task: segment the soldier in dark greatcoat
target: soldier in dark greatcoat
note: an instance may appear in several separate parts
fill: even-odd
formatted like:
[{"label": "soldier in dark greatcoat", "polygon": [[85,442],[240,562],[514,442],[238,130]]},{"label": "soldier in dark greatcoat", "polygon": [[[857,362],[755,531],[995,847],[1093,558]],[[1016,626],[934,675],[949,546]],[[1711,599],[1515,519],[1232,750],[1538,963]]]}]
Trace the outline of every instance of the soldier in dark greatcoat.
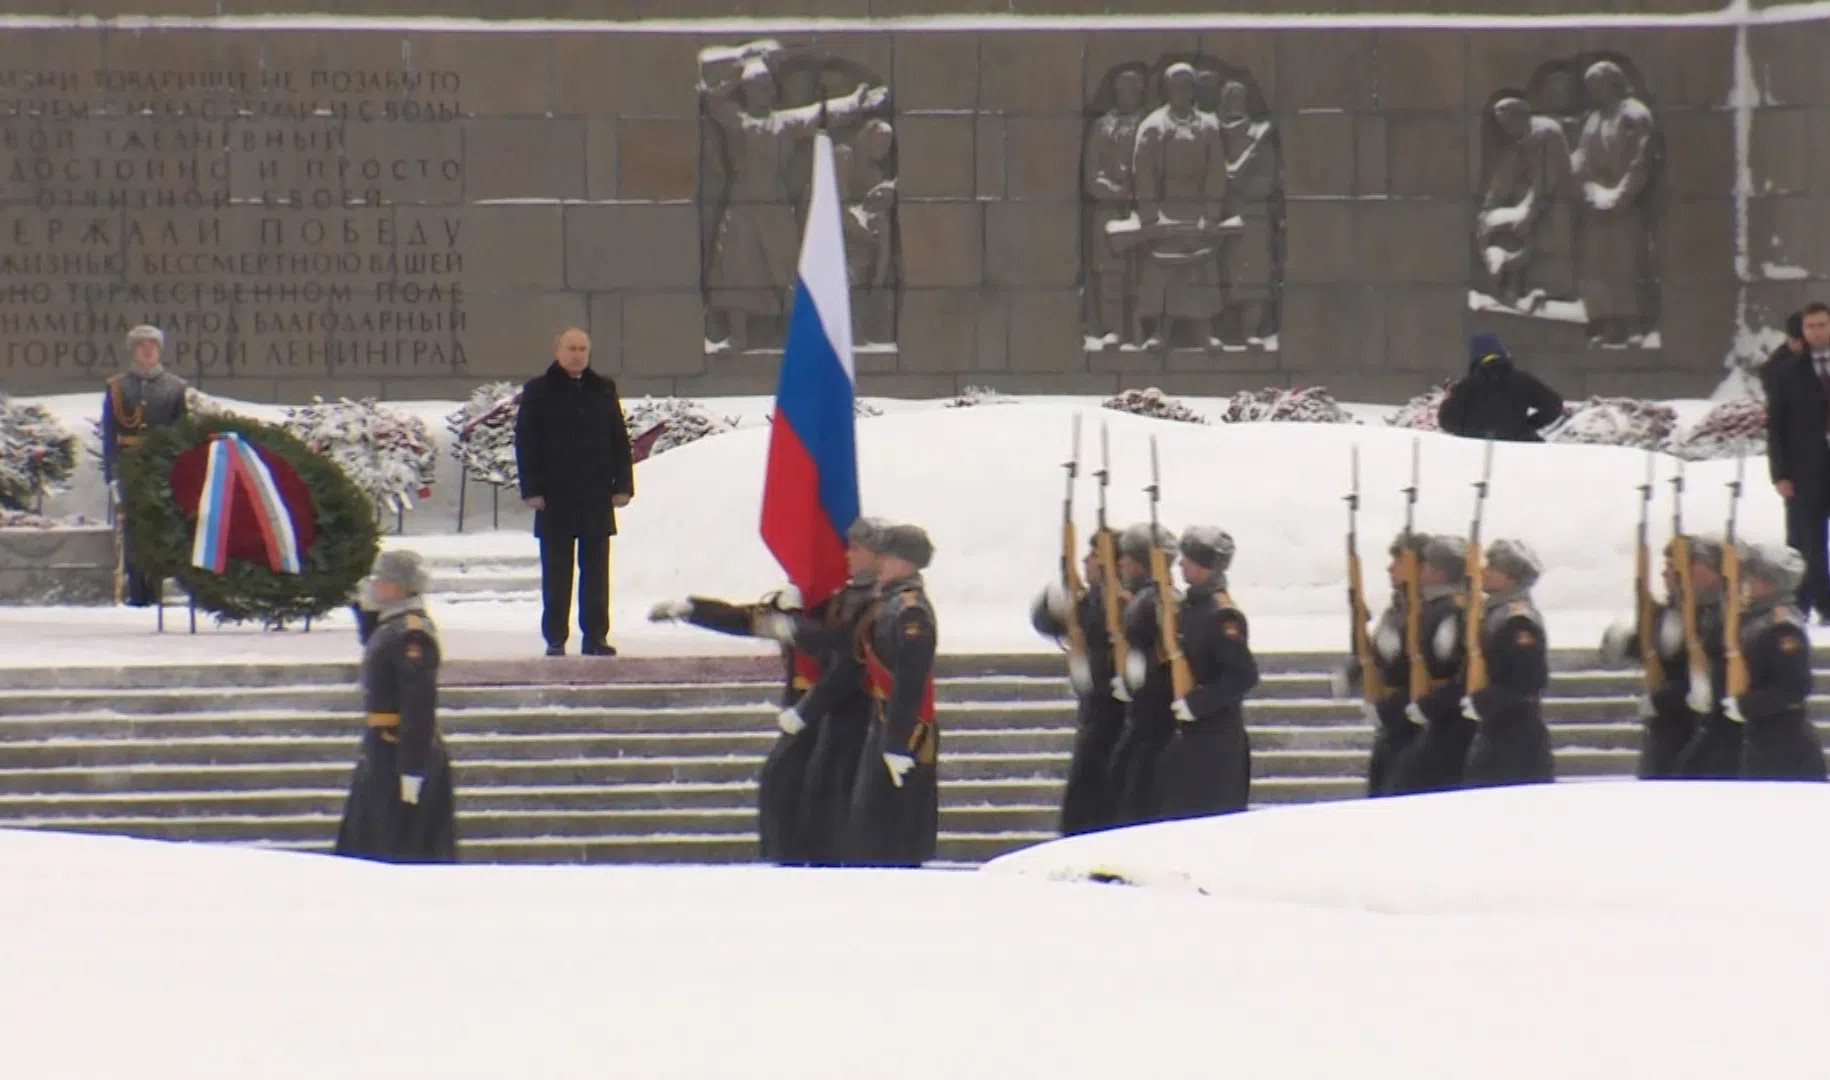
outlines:
[{"label": "soldier in dark greatcoat", "polygon": [[[164,368],[160,359],[165,336],[155,327],[143,324],[130,330],[126,339],[133,356],[130,369],[110,377],[106,387],[101,420],[102,471],[118,516],[125,513],[118,465],[121,453],[136,446],[148,430],[174,425],[187,414],[187,382]],[[133,552],[133,521],[120,517],[123,575],[123,600],[130,606],[150,606],[160,602],[164,581],[156,581],[136,567]]]},{"label": "soldier in dark greatcoat", "polygon": [[1806,573],[1806,560],[1794,549],[1773,543],[1748,546],[1742,564],[1748,605],[1743,617],[1740,647],[1747,667],[1748,690],[1721,703],[1727,719],[1745,728],[1739,777],[1750,780],[1826,781],[1827,770],[1823,742],[1809,714],[1808,701],[1813,685],[1810,644],[1804,613],[1791,602]]},{"label": "soldier in dark greatcoat", "polygon": [[[766,756],[758,777],[758,822],[761,858],[785,865],[805,865],[812,857],[801,833],[799,815],[806,770],[815,740],[809,733],[784,729]],[[677,620],[724,634],[745,637],[773,637],[774,620],[801,612],[802,600],[798,589],[791,584],[764,597],[760,602],[740,605],[702,596],[692,596],[655,605],[649,613],[650,622]],[[786,642],[781,647],[784,675],[781,706],[790,710],[799,702],[818,675],[814,657]]]},{"label": "soldier in dark greatcoat", "polygon": [[[1655,610],[1653,623],[1660,684],[1638,702],[1643,729],[1637,775],[1643,780],[1699,778],[1681,773],[1678,762],[1704,722],[1721,707],[1711,687],[1722,685],[1725,661],[1722,639],[1724,609],[1721,570],[1722,540],[1705,536],[1685,537],[1697,630],[1705,677],[1692,686],[1689,650],[1684,633],[1675,541],[1665,548],[1663,575],[1668,600]],[[1620,622],[1605,631],[1599,657],[1608,666],[1626,665],[1641,654],[1637,629],[1632,623]],[[1712,742],[1728,745],[1701,755],[1717,761],[1712,770],[1719,774],[1734,767],[1727,750],[1737,745],[1738,731],[1718,731]]]},{"label": "soldier in dark greatcoat", "polygon": [[[1078,666],[1070,659],[1069,680],[1077,699],[1075,736],[1063,798],[1059,829],[1063,836],[1099,830],[1116,823],[1116,794],[1111,775],[1112,754],[1125,723],[1125,703],[1114,696],[1112,684],[1117,671],[1111,637],[1105,618],[1105,591],[1107,587],[1093,538],[1082,568],[1088,591],[1077,605],[1071,604],[1062,584],[1052,582],[1031,606],[1032,624],[1039,634],[1066,643],[1070,618],[1077,622],[1085,639],[1086,655]],[[1120,613],[1128,598],[1120,591]]]},{"label": "soldier in dark greatcoat", "polygon": [[[1379,797],[1389,794],[1390,773],[1397,756],[1412,742],[1420,730],[1404,713],[1410,702],[1409,674],[1410,660],[1405,638],[1408,605],[1401,561],[1407,539],[1420,564],[1430,539],[1427,533],[1401,533],[1390,543],[1388,573],[1392,589],[1391,601],[1369,632],[1373,658],[1387,693],[1378,702],[1361,701],[1362,710],[1375,735],[1368,763],[1367,797]],[[1344,698],[1359,695],[1361,684],[1360,662],[1355,658],[1336,674],[1332,687],[1335,698]]]},{"label": "soldier in dark greatcoat", "polygon": [[1420,698],[1404,707],[1404,716],[1420,731],[1392,761],[1387,791],[1395,795],[1455,789],[1461,785],[1475,724],[1464,716],[1461,707],[1465,654],[1462,618],[1465,601],[1465,538],[1437,534],[1428,541],[1419,573],[1424,607],[1421,617],[1420,642],[1425,650],[1430,689]]},{"label": "soldier in dark greatcoat", "polygon": [[1113,679],[1113,696],[1126,704],[1126,723],[1113,753],[1113,783],[1118,797],[1115,825],[1132,825],[1156,820],[1158,811],[1157,760],[1174,733],[1173,692],[1166,655],[1161,641],[1157,589],[1149,568],[1153,543],[1167,553],[1176,550],[1176,538],[1168,529],[1139,523],[1120,533],[1118,569],[1122,584],[1131,597],[1123,617],[1127,644],[1126,670]]},{"label": "soldier in dark greatcoat", "polygon": [[859,865],[916,867],[936,856],[939,829],[937,773],[939,733],[934,707],[932,676],[937,642],[937,622],[919,574],[931,561],[933,546],[921,528],[900,523],[884,530],[879,545],[877,610],[865,652],[869,690],[878,708],[861,756],[848,828],[853,862]]},{"label": "soldier in dark greatcoat", "polygon": [[1231,535],[1216,527],[1196,526],[1186,530],[1180,541],[1180,567],[1188,589],[1177,613],[1178,644],[1194,682],[1186,695],[1173,701],[1174,732],[1157,763],[1158,816],[1164,820],[1239,812],[1248,807],[1251,775],[1250,745],[1243,714],[1244,697],[1258,684],[1258,668],[1250,648],[1247,620],[1226,592],[1226,573],[1236,549]]},{"label": "soldier in dark greatcoat", "polygon": [[440,654],[436,628],[423,607],[427,578],[421,558],[412,551],[390,550],[379,555],[368,590],[380,616],[365,648],[361,674],[367,727],[334,849],[336,854],[399,863],[453,862],[458,857],[452,767],[437,724],[437,694]]},{"label": "soldier in dark greatcoat", "polygon": [[1549,733],[1542,716],[1541,696],[1549,681],[1548,652],[1542,617],[1530,599],[1530,591],[1543,570],[1536,554],[1522,541],[1502,538],[1491,543],[1484,557],[1485,602],[1479,639],[1488,674],[1488,685],[1462,698],[1461,715],[1475,725],[1465,771],[1464,786],[1479,787],[1553,781],[1554,763]]},{"label": "soldier in dark greatcoat", "polygon": [[878,558],[886,524],[862,517],[848,529],[846,557],[850,578],[836,594],[800,619],[778,621],[776,633],[813,659],[817,675],[802,700],[780,714],[779,723],[784,731],[799,732],[803,726],[812,743],[797,818],[814,866],[846,865],[848,858],[848,822],[862,754],[877,709],[870,693],[867,646],[876,616]]}]

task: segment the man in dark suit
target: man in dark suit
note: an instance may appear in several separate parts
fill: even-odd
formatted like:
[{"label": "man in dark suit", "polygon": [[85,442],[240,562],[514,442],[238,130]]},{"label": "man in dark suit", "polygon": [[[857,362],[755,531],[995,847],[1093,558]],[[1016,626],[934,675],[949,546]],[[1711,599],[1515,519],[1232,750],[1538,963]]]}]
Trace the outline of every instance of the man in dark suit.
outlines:
[{"label": "man in dark suit", "polygon": [[1806,613],[1816,610],[1821,624],[1830,625],[1830,526],[1830,427],[1825,410],[1830,409],[1830,305],[1815,301],[1803,308],[1800,330],[1804,345],[1802,351],[1778,351],[1762,371],[1767,396],[1767,435],[1770,475],[1776,489],[1786,503],[1787,541],[1803,555],[1808,568],[1797,593],[1797,605]]},{"label": "man in dark suit", "polygon": [[575,559],[578,570],[579,623],[584,655],[616,655],[609,643],[609,538],[616,533],[615,510],[627,505],[633,497],[633,464],[630,440],[615,381],[590,369],[590,339],[582,329],[568,328],[556,338],[554,362],[544,374],[524,384],[516,424],[516,454],[522,498],[535,512],[534,531],[540,542],[543,601],[542,628],[549,656],[565,655]]}]

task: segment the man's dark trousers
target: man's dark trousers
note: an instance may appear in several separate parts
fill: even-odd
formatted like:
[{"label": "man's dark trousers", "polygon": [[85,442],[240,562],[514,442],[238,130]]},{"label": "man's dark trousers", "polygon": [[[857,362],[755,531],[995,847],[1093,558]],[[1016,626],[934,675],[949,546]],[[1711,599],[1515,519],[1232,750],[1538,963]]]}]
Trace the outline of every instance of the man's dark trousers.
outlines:
[{"label": "man's dark trousers", "polygon": [[1807,572],[1796,593],[1797,604],[1807,616],[1814,610],[1820,619],[1830,617],[1830,520],[1825,515],[1830,509],[1830,492],[1796,489],[1792,498],[1784,500],[1786,542],[1804,557]]},{"label": "man's dark trousers", "polygon": [[605,535],[577,536],[544,536],[540,537],[543,605],[542,631],[548,646],[562,646],[567,642],[575,559],[578,570],[579,624],[586,648],[606,643],[609,627],[609,537]]}]

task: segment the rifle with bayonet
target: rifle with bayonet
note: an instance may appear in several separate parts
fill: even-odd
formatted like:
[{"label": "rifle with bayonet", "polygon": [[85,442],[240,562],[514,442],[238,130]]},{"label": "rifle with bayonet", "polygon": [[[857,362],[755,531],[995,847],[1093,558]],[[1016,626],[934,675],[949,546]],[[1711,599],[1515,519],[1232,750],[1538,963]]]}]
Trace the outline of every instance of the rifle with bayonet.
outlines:
[{"label": "rifle with bayonet", "polygon": [[1347,551],[1348,596],[1351,649],[1359,668],[1361,692],[1365,702],[1376,704],[1384,699],[1388,693],[1374,653],[1367,623],[1370,616],[1365,596],[1362,562],[1358,551],[1357,518],[1360,496],[1360,462],[1358,445],[1352,448],[1350,474],[1350,491],[1346,498],[1348,508]]},{"label": "rifle with bayonet", "polygon": [[1721,565],[1724,610],[1723,629],[1725,659],[1724,694],[1730,698],[1736,698],[1748,691],[1749,677],[1746,662],[1740,647],[1741,619],[1743,608],[1737,537],[1737,512],[1745,475],[1746,455],[1738,457],[1735,478],[1729,483],[1730,499]]},{"label": "rifle with bayonet", "polygon": [[1475,483],[1476,497],[1466,552],[1467,602],[1464,630],[1465,670],[1464,693],[1470,695],[1486,688],[1488,684],[1488,671],[1483,649],[1482,634],[1485,622],[1484,556],[1481,537],[1484,506],[1488,493],[1492,468],[1493,442],[1489,439],[1485,444],[1481,477]]},{"label": "rifle with bayonet", "polygon": [[1647,450],[1645,482],[1639,487],[1642,507],[1637,531],[1635,566],[1636,635],[1642,670],[1643,685],[1648,696],[1654,693],[1663,682],[1663,668],[1657,649],[1658,611],[1652,590],[1652,564],[1650,544],[1650,517],[1656,470],[1656,451]]},{"label": "rifle with bayonet", "polygon": [[1074,486],[1078,475],[1080,439],[1080,416],[1077,412],[1073,417],[1070,458],[1063,465],[1066,475],[1066,488],[1063,502],[1060,567],[1060,582],[1067,600],[1066,631],[1070,671],[1085,671],[1087,662],[1087,641],[1079,617],[1079,609],[1087,590],[1080,576],[1076,534],[1073,516]]},{"label": "rifle with bayonet", "polygon": [[[1682,520],[1682,500],[1684,489],[1684,463],[1680,458],[1671,481],[1673,489],[1673,503],[1671,552],[1679,587],[1678,605],[1687,658],[1693,708],[1705,695],[1700,692],[1710,686],[1708,659],[1698,629],[1695,590],[1691,568],[1692,561],[1689,542]],[[1700,711],[1708,712],[1710,707],[1706,706]]]},{"label": "rifle with bayonet", "polygon": [[1177,699],[1183,699],[1194,686],[1191,670],[1181,650],[1177,625],[1177,601],[1170,577],[1166,554],[1156,541],[1158,530],[1158,505],[1160,497],[1160,473],[1156,440],[1152,437],[1150,443],[1151,465],[1151,483],[1146,489],[1149,498],[1151,535],[1150,556],[1150,571],[1158,592],[1157,603],[1160,639],[1164,657],[1169,666],[1173,696]]},{"label": "rifle with bayonet", "polygon": [[1414,515],[1420,488],[1420,440],[1414,438],[1411,458],[1410,485],[1402,490],[1406,498],[1405,520],[1400,558],[1400,573],[1405,600],[1404,645],[1408,659],[1408,697],[1411,702],[1419,701],[1429,690],[1430,676],[1421,638],[1422,596],[1420,556],[1415,542]]},{"label": "rifle with bayonet", "polygon": [[1100,436],[1101,466],[1096,475],[1099,491],[1095,543],[1095,554],[1102,576],[1101,598],[1105,624],[1110,642],[1113,671],[1121,675],[1125,672],[1128,648],[1123,622],[1123,589],[1118,572],[1114,534],[1108,525],[1106,496],[1110,473],[1108,428],[1102,423]]}]

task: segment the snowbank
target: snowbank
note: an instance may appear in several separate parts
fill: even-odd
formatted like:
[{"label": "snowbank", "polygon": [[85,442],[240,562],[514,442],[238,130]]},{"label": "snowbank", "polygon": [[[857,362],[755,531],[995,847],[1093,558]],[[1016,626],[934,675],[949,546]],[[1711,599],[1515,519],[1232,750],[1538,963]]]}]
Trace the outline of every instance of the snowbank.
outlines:
[{"label": "snowbank", "polygon": [[[299,855],[0,830],[0,951],[8,965],[0,990],[9,1072],[42,1080],[101,1076],[235,1078],[584,1076],[817,1078],[1210,1077],[1220,1072],[1291,1080],[1391,1073],[1415,1080],[1758,1076],[1767,1080],[1821,1077],[1820,1012],[1830,993],[1830,944],[1765,884],[1793,884],[1814,899],[1824,890],[1799,878],[1717,876],[1709,894],[1738,900],[1737,916],[1553,911],[1496,895],[1508,914],[1384,917],[1360,911],[1021,879],[1002,873],[483,867],[399,868]],[[1240,876],[1336,856],[1322,819],[1290,849],[1257,852]],[[1459,807],[1419,799],[1418,829],[1441,834]],[[1709,1023],[1674,1031],[1703,1002]],[[1340,807],[1324,808],[1363,842]]]},{"label": "snowbank", "polygon": [[1228,899],[1308,905],[1406,915],[1569,915],[1605,911],[1651,915],[1727,916],[1740,925],[1751,916],[1816,920],[1830,897],[1830,876],[1816,857],[1830,813],[1830,787],[1811,784],[1601,782],[1508,788],[1273,809],[1247,814],[1145,826],[1055,841],[998,858],[983,868],[984,873],[1062,880],[1105,878]]}]

